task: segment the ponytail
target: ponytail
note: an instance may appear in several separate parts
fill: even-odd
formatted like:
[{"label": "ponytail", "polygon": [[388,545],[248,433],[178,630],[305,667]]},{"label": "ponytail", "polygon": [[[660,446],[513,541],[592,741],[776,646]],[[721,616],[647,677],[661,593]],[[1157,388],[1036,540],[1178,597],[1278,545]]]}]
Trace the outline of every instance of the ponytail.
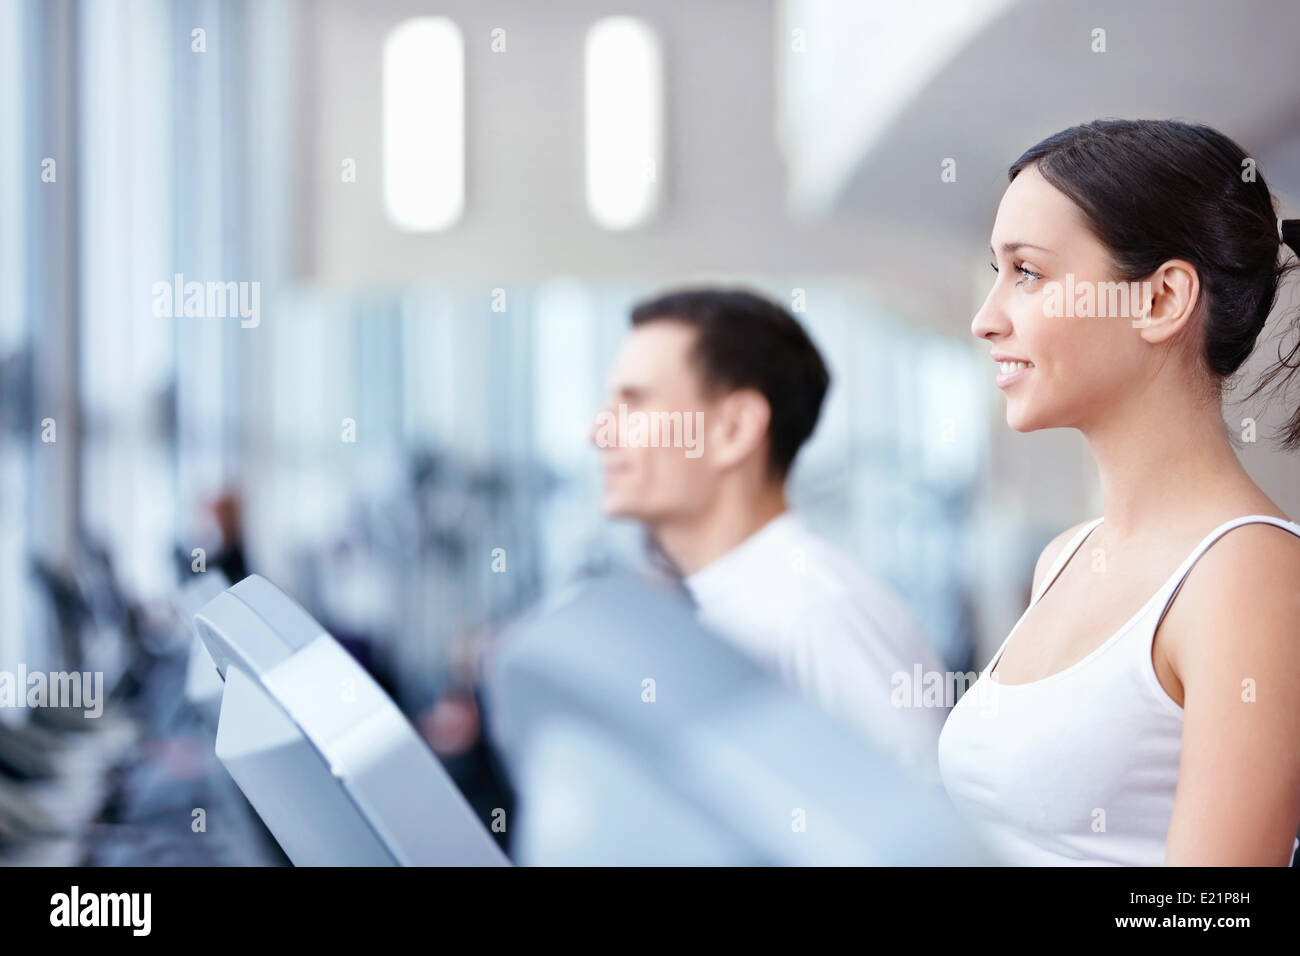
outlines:
[{"label": "ponytail", "polygon": [[1300,256],[1300,219],[1284,219],[1278,218],[1278,230],[1279,240],[1295,253]]},{"label": "ponytail", "polygon": [[[1285,401],[1293,383],[1300,378],[1297,374],[1300,369],[1300,314],[1291,321],[1291,327],[1281,336],[1294,335],[1294,340],[1284,355],[1285,341],[1278,340],[1278,359],[1264,371],[1259,381],[1249,394],[1252,398],[1277,384],[1276,394],[1279,399]],[[1300,257],[1300,219],[1280,219],[1276,220],[1278,237],[1282,245],[1290,249],[1293,254]],[[1293,450],[1300,449],[1300,402],[1278,433],[1282,447]],[[1297,267],[1296,261],[1284,265],[1278,264],[1279,280]]]}]

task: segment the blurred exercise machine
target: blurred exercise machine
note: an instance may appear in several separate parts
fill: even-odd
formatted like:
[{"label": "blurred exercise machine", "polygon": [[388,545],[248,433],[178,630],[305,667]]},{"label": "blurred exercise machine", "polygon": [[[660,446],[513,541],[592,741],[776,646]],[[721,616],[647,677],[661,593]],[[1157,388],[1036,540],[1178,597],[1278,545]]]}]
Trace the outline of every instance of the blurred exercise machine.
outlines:
[{"label": "blurred exercise machine", "polygon": [[699,625],[680,591],[630,575],[615,575],[560,608],[523,625],[504,643],[489,674],[489,697],[497,714],[496,733],[521,798],[513,855],[519,864],[766,865],[967,865],[991,862],[991,857],[971,838],[939,787],[911,779],[862,740]]},{"label": "blurred exercise machine", "polygon": [[197,630],[224,681],[215,752],[295,865],[503,865],[509,863],[439,763],[378,684],[310,615],[266,580],[254,574],[210,601],[196,615]]},{"label": "blurred exercise machine", "polygon": [[[959,823],[941,791],[911,780],[852,734],[700,627],[681,597],[633,577],[616,577],[592,587],[567,604],[517,627],[497,654],[489,681],[497,732],[519,786],[522,809],[514,846],[517,862],[535,864],[975,864],[990,860]],[[489,834],[388,697],[307,613],[270,583],[254,575],[212,600],[197,614],[197,628],[225,682],[215,750],[291,859],[298,864],[367,865],[422,863],[470,865],[504,863]]]},{"label": "blurred exercise machine", "polygon": [[[175,594],[172,606],[142,607],[120,586],[107,552],[84,535],[71,566],[59,568],[34,559],[30,591],[33,624],[26,661],[0,661],[0,670],[10,670],[17,664],[33,671],[102,675],[102,713],[95,718],[83,708],[42,706],[0,712],[0,865],[146,865],[283,864],[285,859],[210,751],[210,727],[184,693],[194,601],[226,586],[223,578],[194,575]],[[212,827],[195,825],[196,809]]]}]

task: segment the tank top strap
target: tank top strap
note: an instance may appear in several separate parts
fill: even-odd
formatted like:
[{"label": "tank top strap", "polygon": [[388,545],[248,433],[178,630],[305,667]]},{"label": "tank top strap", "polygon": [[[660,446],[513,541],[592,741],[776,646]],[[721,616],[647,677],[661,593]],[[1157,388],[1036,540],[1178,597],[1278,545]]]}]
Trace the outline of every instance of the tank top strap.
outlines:
[{"label": "tank top strap", "polygon": [[1103,521],[1103,517],[1098,517],[1084,525],[1062,549],[1045,575],[1037,590],[1032,596],[1029,606],[1033,607],[1056,579],[1093,530]]},{"label": "tank top strap", "polygon": [[1192,569],[1208,549],[1224,535],[1235,528],[1248,524],[1261,523],[1273,525],[1300,537],[1300,525],[1274,516],[1257,514],[1242,516],[1223,523],[1208,534],[1184,561],[1162,588],[1167,594],[1152,627],[1152,633],[1159,626]]}]

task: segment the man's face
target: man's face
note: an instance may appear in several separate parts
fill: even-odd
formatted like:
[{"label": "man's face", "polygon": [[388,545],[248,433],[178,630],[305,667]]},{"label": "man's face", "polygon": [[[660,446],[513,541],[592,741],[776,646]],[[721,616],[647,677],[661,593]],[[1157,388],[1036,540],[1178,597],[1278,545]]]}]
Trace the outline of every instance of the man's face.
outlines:
[{"label": "man's face", "polygon": [[718,478],[709,464],[702,423],[707,421],[710,403],[703,394],[702,383],[689,355],[698,334],[689,324],[671,320],[657,320],[635,327],[626,338],[614,362],[608,380],[608,402],[593,425],[592,440],[601,451],[604,483],[603,510],[610,517],[630,517],[651,525],[682,518],[706,509],[712,501]]}]

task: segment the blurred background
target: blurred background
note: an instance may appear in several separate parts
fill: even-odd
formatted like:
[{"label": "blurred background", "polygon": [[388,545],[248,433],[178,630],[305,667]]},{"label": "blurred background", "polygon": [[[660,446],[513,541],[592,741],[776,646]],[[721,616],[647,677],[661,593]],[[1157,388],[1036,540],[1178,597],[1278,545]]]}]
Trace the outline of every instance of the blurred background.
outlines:
[{"label": "blurred background", "polygon": [[[1214,124],[1245,146],[1290,216],[1300,214],[1300,88],[1290,79],[1300,8],[1289,0],[1102,0],[915,0],[907,5],[803,0],[405,2],[401,0],[0,0],[0,669],[58,670],[77,660],[97,662],[134,718],[88,736],[44,715],[0,713],[0,774],[25,786],[0,793],[0,857],[27,862],[282,862],[211,762],[211,734],[161,690],[184,680],[184,610],[204,574],[261,572],[297,598],[371,670],[422,731],[476,805],[500,806],[499,769],[482,746],[474,681],[475,653],[507,622],[582,577],[644,557],[639,533],[600,517],[597,455],[585,439],[633,301],[668,286],[701,281],[751,285],[794,310],[826,355],[835,378],[821,424],[793,473],[793,501],[812,525],[898,589],[951,670],[978,669],[1021,613],[1039,549],[1064,528],[1100,513],[1095,474],[1078,434],[1010,432],[986,354],[967,328],[988,287],[988,236],[1010,162],[1045,134],[1101,116],[1182,118]],[[1234,402],[1227,419],[1259,422],[1240,454],[1261,487],[1294,516],[1300,513],[1300,466],[1267,442],[1280,410]],[[164,834],[199,801],[235,822],[201,851]],[[246,312],[187,315],[176,285],[233,283]],[[1266,343],[1245,379],[1275,353]]]}]

